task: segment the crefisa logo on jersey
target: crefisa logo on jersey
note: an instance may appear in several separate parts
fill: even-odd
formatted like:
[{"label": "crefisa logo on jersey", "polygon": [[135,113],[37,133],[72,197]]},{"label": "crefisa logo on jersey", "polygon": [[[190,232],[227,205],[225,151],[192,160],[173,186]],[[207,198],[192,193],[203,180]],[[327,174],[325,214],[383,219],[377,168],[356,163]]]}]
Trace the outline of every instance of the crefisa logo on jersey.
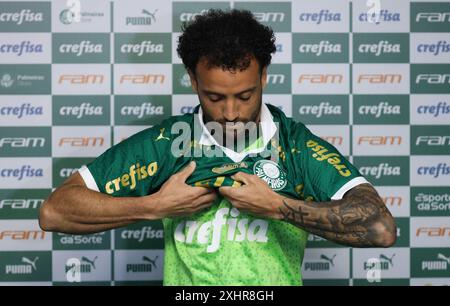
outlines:
[{"label": "crefisa logo on jersey", "polygon": [[260,160],[255,163],[253,169],[254,173],[260,178],[267,182],[271,189],[277,191],[283,189],[287,184],[287,180],[286,175],[283,171],[275,162],[268,160]]}]

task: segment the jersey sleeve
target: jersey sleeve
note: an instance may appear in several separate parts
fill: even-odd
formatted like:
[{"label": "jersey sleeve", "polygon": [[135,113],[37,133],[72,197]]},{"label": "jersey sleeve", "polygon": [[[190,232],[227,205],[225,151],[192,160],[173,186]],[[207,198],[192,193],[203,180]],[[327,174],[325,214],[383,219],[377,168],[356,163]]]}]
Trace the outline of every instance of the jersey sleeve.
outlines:
[{"label": "jersey sleeve", "polygon": [[303,183],[302,190],[306,198],[309,196],[319,202],[342,199],[343,195],[352,188],[363,183],[370,183],[360,173],[356,167],[352,164],[331,144],[315,135],[302,123],[294,123],[293,138],[300,154],[296,154],[297,171]]},{"label": "jersey sleeve", "polygon": [[88,188],[96,191],[114,196],[141,196],[150,194],[159,187],[170,176],[169,153],[169,133],[162,130],[159,125],[145,130],[133,135],[108,149],[90,163],[80,169],[79,172]]}]

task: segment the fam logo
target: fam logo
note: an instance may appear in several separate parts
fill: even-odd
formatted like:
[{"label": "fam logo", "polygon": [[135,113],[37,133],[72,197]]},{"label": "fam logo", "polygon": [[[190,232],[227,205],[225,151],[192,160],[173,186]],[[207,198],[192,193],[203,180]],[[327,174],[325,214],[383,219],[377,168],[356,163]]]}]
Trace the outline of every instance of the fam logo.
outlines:
[{"label": "fam logo", "polygon": [[88,85],[103,84],[105,81],[105,76],[101,74],[62,74],[58,79],[58,84],[82,85]]},{"label": "fam logo", "polygon": [[447,32],[450,24],[450,3],[427,3],[411,3],[411,32]]},{"label": "fam logo", "polygon": [[257,176],[267,182],[267,183],[271,189],[276,191],[281,190],[287,185],[287,178],[285,172],[280,168],[278,164],[272,161],[268,160],[259,160],[254,164],[253,171]]},{"label": "fam logo", "polygon": [[125,74],[120,76],[119,81],[120,84],[129,84],[138,85],[157,84],[161,84],[165,83],[166,78],[164,74]]}]

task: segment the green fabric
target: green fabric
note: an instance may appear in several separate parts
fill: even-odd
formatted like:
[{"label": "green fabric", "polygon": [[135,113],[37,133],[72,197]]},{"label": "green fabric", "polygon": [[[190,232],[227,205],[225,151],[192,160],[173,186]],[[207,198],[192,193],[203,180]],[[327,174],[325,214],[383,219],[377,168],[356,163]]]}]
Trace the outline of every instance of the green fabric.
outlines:
[{"label": "green fabric", "polygon": [[[237,163],[226,157],[195,157],[195,150],[216,150],[214,146],[206,148],[198,143],[198,135],[193,133],[191,146],[184,151],[184,155],[175,157],[170,153],[171,147],[177,136],[170,133],[172,124],[176,122],[185,122],[195,131],[196,121],[193,114],[172,117],[159,125],[136,134],[108,150],[88,166],[100,190],[115,196],[142,196],[156,192],[170,176],[184,168],[193,159],[197,164],[196,170],[186,183],[194,186],[206,186],[214,188],[221,186],[233,186],[239,189],[239,184],[231,179],[231,175],[240,171],[260,176],[277,192],[291,198],[316,201],[328,201],[346,183],[361,174],[333,146],[311,133],[303,124],[294,122],[275,107],[267,105],[279,129],[279,139],[274,138],[267,144],[266,150],[278,153],[278,160],[272,161],[259,155],[249,155]],[[186,217],[164,219],[165,241],[164,285],[302,285],[301,268],[308,233],[286,222],[253,216],[233,208],[227,200],[220,198],[208,210]]]}]

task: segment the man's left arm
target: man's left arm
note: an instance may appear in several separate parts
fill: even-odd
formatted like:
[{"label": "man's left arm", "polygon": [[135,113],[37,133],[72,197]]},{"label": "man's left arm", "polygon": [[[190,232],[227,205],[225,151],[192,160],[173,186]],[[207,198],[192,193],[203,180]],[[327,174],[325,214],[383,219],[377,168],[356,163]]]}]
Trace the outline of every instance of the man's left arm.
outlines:
[{"label": "man's left arm", "polygon": [[347,191],[342,199],[326,202],[311,202],[285,198],[281,199],[282,205],[278,206],[279,218],[312,233],[332,241],[354,247],[390,247],[396,242],[396,228],[394,220],[390,213],[374,188],[368,183],[358,185]]},{"label": "man's left arm", "polygon": [[325,202],[319,202],[305,201],[288,198],[277,193],[270,189],[265,181],[256,176],[240,172],[234,175],[234,179],[242,182],[243,186],[238,188],[228,187],[220,187],[220,192],[238,209],[257,215],[286,221],[304,230],[340,244],[356,247],[390,247],[396,242],[396,230],[395,221],[376,191],[371,185],[366,183],[357,185],[346,192],[342,199]]}]

